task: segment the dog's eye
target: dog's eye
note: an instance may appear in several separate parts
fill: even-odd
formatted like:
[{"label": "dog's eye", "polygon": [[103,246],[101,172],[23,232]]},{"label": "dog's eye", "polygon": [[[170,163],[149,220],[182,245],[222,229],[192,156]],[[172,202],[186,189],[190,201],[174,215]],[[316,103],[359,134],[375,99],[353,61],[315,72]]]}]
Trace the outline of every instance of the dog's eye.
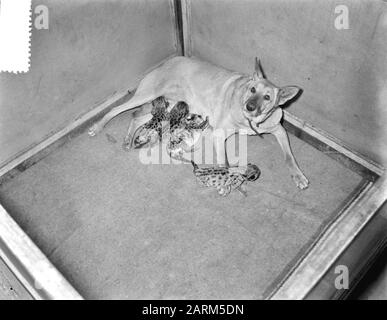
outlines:
[{"label": "dog's eye", "polygon": [[270,96],[268,95],[264,95],[264,99],[266,100],[270,100]]},{"label": "dog's eye", "polygon": [[251,93],[256,93],[256,91],[255,87],[253,87],[250,89]]}]

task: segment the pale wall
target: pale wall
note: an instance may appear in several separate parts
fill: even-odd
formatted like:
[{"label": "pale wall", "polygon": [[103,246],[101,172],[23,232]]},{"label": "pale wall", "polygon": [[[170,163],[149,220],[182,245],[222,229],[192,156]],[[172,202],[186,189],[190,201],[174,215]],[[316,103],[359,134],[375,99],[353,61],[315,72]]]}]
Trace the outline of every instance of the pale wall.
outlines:
[{"label": "pale wall", "polygon": [[[345,141],[355,149],[378,161],[387,161],[386,139],[387,63],[387,3],[377,0],[328,1],[324,0],[313,1],[257,0],[195,0],[191,2],[193,55],[197,56],[228,68],[249,73],[253,72],[254,56],[260,57],[265,71],[269,78],[279,85],[296,84],[303,88],[304,92],[300,99],[289,108],[291,112]],[[339,4],[346,4],[349,10],[349,30],[336,30],[334,26],[335,8]]]},{"label": "pale wall", "polygon": [[33,8],[39,4],[45,4],[49,9],[49,30],[32,30],[32,46],[31,69],[27,74],[18,74],[0,73],[0,165],[17,154],[73,120],[80,115],[95,107],[96,103],[116,90],[124,88],[133,88],[144,71],[176,52],[174,23],[170,0],[115,0],[109,1],[87,0],[33,0]]}]

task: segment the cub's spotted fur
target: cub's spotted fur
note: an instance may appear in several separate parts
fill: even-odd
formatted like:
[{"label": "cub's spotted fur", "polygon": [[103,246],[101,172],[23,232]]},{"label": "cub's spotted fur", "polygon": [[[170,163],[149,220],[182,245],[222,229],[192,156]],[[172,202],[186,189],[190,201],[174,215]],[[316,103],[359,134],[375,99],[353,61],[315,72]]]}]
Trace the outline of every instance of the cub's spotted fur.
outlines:
[{"label": "cub's spotted fur", "polygon": [[152,112],[151,110],[152,118],[148,122],[141,126],[135,131],[133,140],[133,144],[135,148],[139,148],[147,145],[151,147],[161,139],[163,134],[163,130],[165,130],[165,125],[169,120],[169,114],[167,110],[169,105],[169,104],[162,96],[152,101]]},{"label": "cub's spotted fur", "polygon": [[188,162],[183,156],[183,152],[192,152],[195,144],[201,136],[202,131],[208,127],[208,117],[205,121],[200,115],[189,113],[189,108],[187,104],[183,102],[178,102],[168,113],[168,103],[162,96],[152,102],[153,107],[151,113],[153,118],[137,129],[134,135],[133,144],[135,148],[147,146],[151,147],[160,140],[167,140],[166,149],[171,158]]},{"label": "cub's spotted fur", "polygon": [[166,149],[171,158],[186,162],[190,162],[183,157],[184,152],[193,152],[195,145],[201,136],[203,131],[208,127],[208,117],[205,121],[200,115],[189,113],[189,108],[187,104],[183,102],[178,102],[173,108],[170,113],[170,127],[167,146],[166,144]]}]

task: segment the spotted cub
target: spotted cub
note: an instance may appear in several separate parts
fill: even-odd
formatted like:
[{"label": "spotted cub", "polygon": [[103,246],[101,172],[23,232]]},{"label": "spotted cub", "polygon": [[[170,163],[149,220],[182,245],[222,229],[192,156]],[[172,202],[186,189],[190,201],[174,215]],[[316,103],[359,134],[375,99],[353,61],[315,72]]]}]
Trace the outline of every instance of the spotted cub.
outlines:
[{"label": "spotted cub", "polygon": [[151,113],[152,117],[148,122],[141,126],[135,131],[133,141],[133,146],[136,148],[147,146],[151,147],[159,141],[162,137],[163,133],[165,130],[165,126],[169,121],[169,115],[168,110],[169,103],[162,96],[152,101],[152,109]]},{"label": "spotted cub", "polygon": [[199,183],[204,186],[209,187],[213,187],[217,189],[219,195],[223,196],[227,196],[231,191],[236,189],[246,196],[246,192],[241,189],[242,185],[247,181],[253,181],[257,180],[260,175],[260,170],[256,165],[252,164],[248,164],[247,166],[233,167],[219,167],[221,166],[204,167],[200,168],[195,162],[191,161],[193,167],[193,171]]},{"label": "spotted cub", "polygon": [[202,135],[203,131],[208,127],[208,117],[204,120],[201,115],[189,113],[189,108],[187,104],[183,102],[178,102],[173,108],[170,113],[170,129],[167,133],[168,137],[166,137],[167,143],[166,148],[167,152],[171,158],[186,162],[190,162],[184,158],[183,154],[186,152],[193,152],[195,144],[196,144]]}]

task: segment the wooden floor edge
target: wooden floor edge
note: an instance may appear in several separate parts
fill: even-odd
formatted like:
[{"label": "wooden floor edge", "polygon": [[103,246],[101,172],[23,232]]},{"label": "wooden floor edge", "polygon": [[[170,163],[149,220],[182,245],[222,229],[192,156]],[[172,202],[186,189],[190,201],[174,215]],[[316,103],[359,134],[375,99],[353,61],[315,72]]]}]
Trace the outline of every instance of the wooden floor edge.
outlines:
[{"label": "wooden floor edge", "polygon": [[[34,299],[43,300],[43,299],[74,300],[84,299],[59,272],[56,268],[16,223],[4,208],[0,205],[0,256]],[[41,159],[55,148],[65,139],[78,131],[80,127],[90,124],[109,110],[111,106],[130,94],[126,89],[122,91],[113,93],[100,102],[98,106],[78,118],[67,126],[31,148],[26,152],[16,157],[0,168],[0,183],[9,176],[13,176],[17,173],[24,170]]]},{"label": "wooden floor edge", "polygon": [[359,184],[355,188],[352,192],[332,214],[332,217],[317,231],[312,240],[304,247],[300,250],[298,255],[292,260],[292,264],[287,266],[281,273],[271,284],[265,291],[263,296],[265,300],[268,300],[286,281],[289,277],[299,266],[302,261],[309,255],[313,248],[322,238],[324,234],[337,220],[341,215],[355,200],[359,198],[364,191],[369,189],[372,184],[368,179],[363,178]]},{"label": "wooden floor edge", "polygon": [[45,139],[28,150],[20,155],[15,157],[0,168],[0,179],[5,175],[25,162],[30,160],[34,156],[70,133],[78,128],[82,125],[94,118],[99,114],[107,109],[111,105],[119,99],[129,93],[125,91],[123,92],[115,93],[102,103],[95,108],[88,112],[71,123],[67,126]]},{"label": "wooden floor edge", "polygon": [[387,180],[385,176],[380,178],[374,183],[370,183],[370,187],[365,190],[342,214],[335,223],[331,225],[320,240],[316,242],[306,257],[300,262],[298,266],[287,275],[286,280],[271,293],[267,299],[274,300],[300,300],[305,298],[327,271],[330,267],[345,250],[366,225],[375,215],[380,207],[387,201]]},{"label": "wooden floor edge", "polygon": [[0,204],[0,255],[6,264],[24,286],[34,299],[41,300],[45,299],[56,300],[82,300],[82,297],[54,266],[32,241],[16,223]]},{"label": "wooden floor edge", "polygon": [[[315,127],[307,122],[301,119],[285,110],[284,111],[284,120],[300,130],[305,133],[334,150],[338,153],[346,157],[361,166],[365,168],[374,174],[376,178],[383,175],[385,171],[384,167],[381,165],[361,154],[357,152],[348,146],[341,140],[335,137],[319,128]],[[327,150],[328,156],[331,150]]]}]

